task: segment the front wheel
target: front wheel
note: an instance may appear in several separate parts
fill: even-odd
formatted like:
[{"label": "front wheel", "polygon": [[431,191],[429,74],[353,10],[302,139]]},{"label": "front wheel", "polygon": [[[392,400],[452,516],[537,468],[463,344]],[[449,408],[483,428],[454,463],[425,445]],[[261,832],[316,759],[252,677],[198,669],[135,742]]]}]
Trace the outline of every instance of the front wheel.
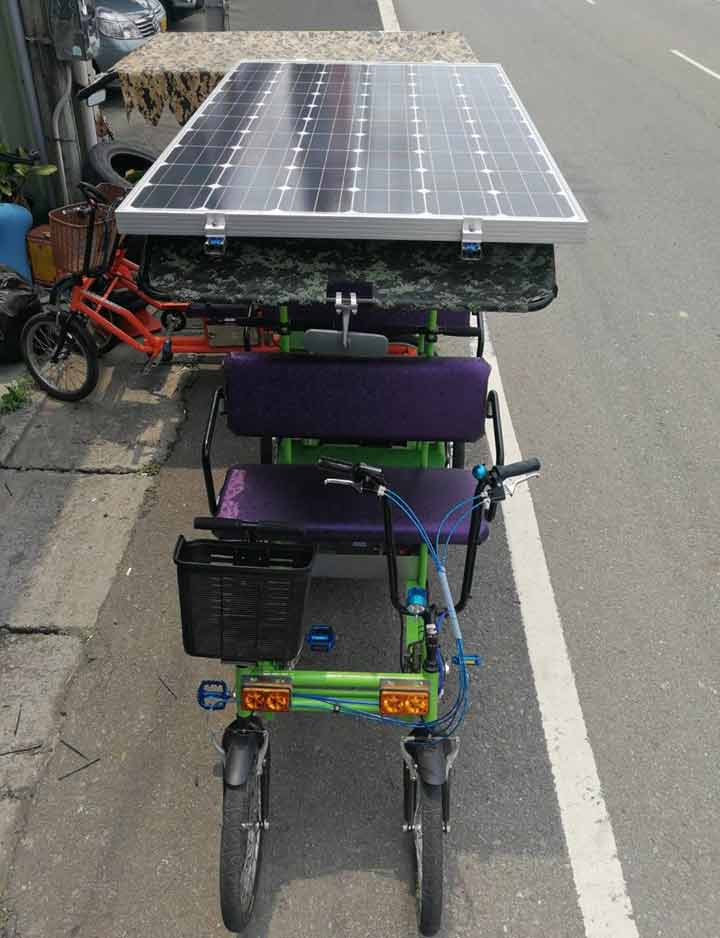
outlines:
[{"label": "front wheel", "polygon": [[267,798],[269,783],[270,755],[268,750],[260,776],[256,770],[256,765],[252,766],[246,783],[238,787],[224,786],[220,866],[220,896],[222,916],[227,929],[232,932],[241,932],[246,928],[251,918],[254,905],[267,809]]},{"label": "front wheel", "polygon": [[420,933],[425,936],[433,936],[438,932],[441,922],[443,898],[443,840],[444,836],[442,790],[442,785],[429,785],[419,779],[415,783],[415,801],[412,828],[416,861],[416,895],[418,926]]},{"label": "front wheel", "polygon": [[98,353],[94,342],[82,324],[71,319],[64,313],[43,312],[31,317],[24,326],[21,338],[22,353],[29,371],[37,384],[51,397],[65,401],[78,401],[90,394],[96,386],[99,378]]}]

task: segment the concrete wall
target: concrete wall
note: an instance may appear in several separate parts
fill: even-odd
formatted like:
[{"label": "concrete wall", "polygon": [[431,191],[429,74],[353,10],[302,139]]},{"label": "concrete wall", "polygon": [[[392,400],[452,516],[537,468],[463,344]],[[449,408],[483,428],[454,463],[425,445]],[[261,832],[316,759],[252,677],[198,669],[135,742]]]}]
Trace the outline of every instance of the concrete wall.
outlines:
[{"label": "concrete wall", "polygon": [[0,141],[14,148],[20,145],[30,148],[32,141],[30,123],[25,109],[17,105],[23,98],[23,90],[10,26],[9,17],[6,5],[3,2],[0,6],[0,87],[2,91],[0,98]]},{"label": "concrete wall", "polygon": [[[0,87],[3,91],[0,95],[0,141],[7,144],[14,149],[21,146],[31,149],[38,144],[33,138],[31,123],[25,104],[25,98],[15,46],[13,40],[7,5],[0,0]],[[29,184],[26,189],[36,221],[44,221],[49,207],[54,203],[53,184],[48,180],[38,179]],[[52,155],[48,158],[53,161]]]}]

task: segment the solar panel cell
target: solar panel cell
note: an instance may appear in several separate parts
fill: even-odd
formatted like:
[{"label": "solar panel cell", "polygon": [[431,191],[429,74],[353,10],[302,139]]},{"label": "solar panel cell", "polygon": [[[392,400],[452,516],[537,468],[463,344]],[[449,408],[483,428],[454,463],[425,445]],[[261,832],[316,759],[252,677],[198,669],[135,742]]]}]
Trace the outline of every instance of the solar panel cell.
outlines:
[{"label": "solar panel cell", "polygon": [[216,89],[117,212],[120,230],[137,233],[202,234],[207,213],[224,213],[227,234],[362,238],[459,239],[464,220],[480,221],[483,240],[540,241],[580,240],[586,227],[585,217],[499,65],[248,62],[239,64]]}]

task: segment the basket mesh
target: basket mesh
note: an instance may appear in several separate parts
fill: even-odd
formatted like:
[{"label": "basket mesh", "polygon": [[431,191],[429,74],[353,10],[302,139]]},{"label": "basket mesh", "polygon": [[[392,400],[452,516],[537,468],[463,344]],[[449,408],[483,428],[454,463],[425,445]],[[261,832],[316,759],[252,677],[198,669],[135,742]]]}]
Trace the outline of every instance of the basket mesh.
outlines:
[{"label": "basket mesh", "polygon": [[175,561],[177,565],[184,647],[188,654],[231,661],[253,662],[263,660],[287,662],[295,657],[301,644],[305,604],[309,585],[313,551],[312,547],[279,544],[251,545],[228,541],[186,541],[181,538],[176,548]]},{"label": "basket mesh", "polygon": [[[89,226],[89,217],[82,211],[86,209],[85,203],[77,203],[49,211],[49,217],[52,246],[58,277],[71,273],[78,273],[82,271]],[[91,268],[96,268],[104,262],[103,251],[104,246],[112,244],[116,231],[114,218],[109,218],[108,224],[107,241],[104,232],[105,222],[110,214],[110,207],[100,205],[97,209],[93,235],[93,247],[90,264]]]}]

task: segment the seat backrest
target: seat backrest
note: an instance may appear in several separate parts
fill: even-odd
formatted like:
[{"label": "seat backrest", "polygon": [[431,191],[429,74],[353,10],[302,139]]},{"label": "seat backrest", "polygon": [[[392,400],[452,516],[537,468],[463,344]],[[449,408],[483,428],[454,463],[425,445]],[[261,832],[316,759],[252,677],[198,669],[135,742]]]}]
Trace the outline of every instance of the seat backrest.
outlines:
[{"label": "seat backrest", "polygon": [[440,357],[427,358],[391,356],[368,360],[318,358],[287,354],[232,353],[225,358],[226,408],[229,429],[241,436],[273,436],[358,442],[423,441],[474,441],[483,435],[490,367],[483,359]]}]

